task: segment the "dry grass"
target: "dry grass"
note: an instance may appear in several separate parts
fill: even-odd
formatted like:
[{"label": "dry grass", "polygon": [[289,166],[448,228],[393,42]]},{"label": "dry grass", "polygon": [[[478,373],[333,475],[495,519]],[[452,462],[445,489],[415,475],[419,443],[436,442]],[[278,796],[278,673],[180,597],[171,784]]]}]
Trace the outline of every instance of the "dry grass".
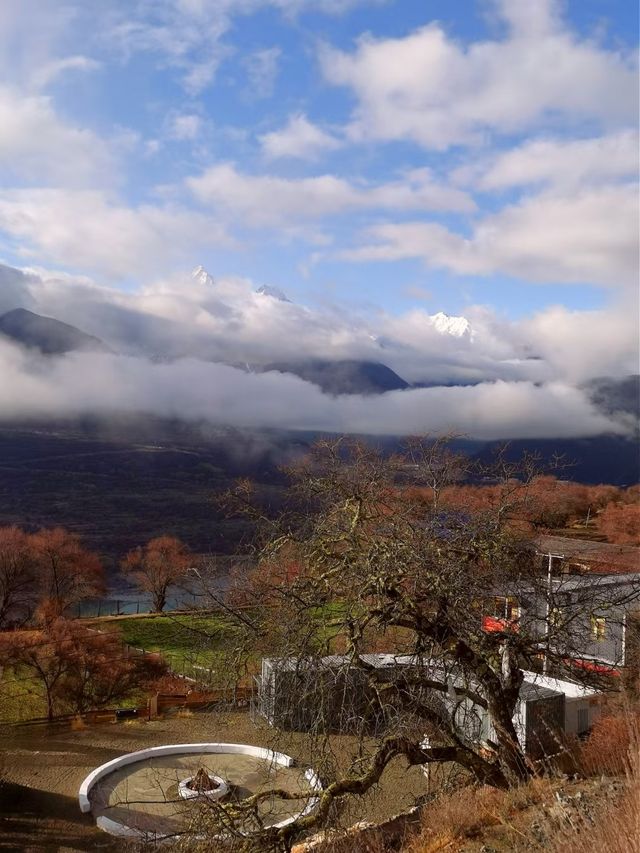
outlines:
[{"label": "dry grass", "polygon": [[388,848],[382,835],[374,832],[361,835],[354,837],[354,833],[345,833],[339,837],[323,840],[321,835],[315,844],[302,843],[293,847],[292,853],[356,853],[388,853]]},{"label": "dry grass", "polygon": [[581,770],[581,777],[570,781],[565,778],[540,777],[507,792],[481,787],[470,787],[439,798],[423,810],[420,831],[403,847],[404,853],[452,853],[457,850],[479,850],[484,845],[501,851],[534,850],[560,853],[640,853],[640,713],[627,707],[600,719],[587,742],[574,747],[574,766]]},{"label": "dry grass", "polygon": [[181,708],[176,711],[174,716],[179,719],[187,719],[193,716],[193,711],[187,708]]},{"label": "dry grass", "polygon": [[604,802],[592,820],[586,818],[559,832],[550,848],[551,853],[592,853],[597,850],[609,853],[640,853],[640,716],[627,711],[625,715],[603,718],[595,728],[583,750],[586,766],[595,772],[612,775],[611,769],[617,769],[620,775],[624,775],[626,787],[614,801]]},{"label": "dry grass", "polygon": [[475,837],[487,827],[501,822],[499,813],[504,807],[505,793],[486,786],[465,788],[447,796],[440,797],[424,809],[421,820],[422,826],[415,838],[404,848],[407,853],[435,853],[449,845],[456,840]]},{"label": "dry grass", "polygon": [[596,776],[600,775],[615,776],[627,774],[629,768],[630,754],[633,749],[634,741],[637,741],[640,728],[640,712],[627,708],[618,713],[609,714],[597,720],[587,741],[579,748],[577,757],[580,770],[587,776]]},{"label": "dry grass", "polygon": [[480,841],[492,828],[499,828],[502,835],[506,834],[514,839],[521,839],[524,833],[515,826],[519,815],[538,806],[553,797],[552,782],[546,778],[534,778],[527,784],[506,792],[487,787],[467,787],[448,796],[442,796],[423,810],[420,830],[403,848],[404,853],[438,853],[446,848],[449,852],[474,840]]}]

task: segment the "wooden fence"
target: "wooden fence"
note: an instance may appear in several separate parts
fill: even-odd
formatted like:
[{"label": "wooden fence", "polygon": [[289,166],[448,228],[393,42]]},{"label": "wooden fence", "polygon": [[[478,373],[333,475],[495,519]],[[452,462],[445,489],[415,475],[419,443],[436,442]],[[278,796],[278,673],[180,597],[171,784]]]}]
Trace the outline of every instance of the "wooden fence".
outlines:
[{"label": "wooden fence", "polygon": [[252,694],[251,688],[246,686],[238,686],[234,689],[217,689],[209,691],[188,690],[183,693],[157,694],[151,697],[146,705],[141,707],[101,709],[75,714],[57,715],[52,719],[38,718],[14,724],[21,727],[28,726],[53,724],[88,725],[117,722],[128,719],[137,719],[148,720],[153,719],[172,709],[204,710],[221,706],[243,709],[248,707]]}]

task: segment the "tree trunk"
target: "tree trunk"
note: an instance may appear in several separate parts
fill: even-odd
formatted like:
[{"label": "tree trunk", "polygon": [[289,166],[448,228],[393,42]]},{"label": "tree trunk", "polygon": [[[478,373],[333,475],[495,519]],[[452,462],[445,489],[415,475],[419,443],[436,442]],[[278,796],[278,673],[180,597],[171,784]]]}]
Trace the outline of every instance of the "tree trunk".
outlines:
[{"label": "tree trunk", "polygon": [[53,694],[52,689],[49,685],[45,683],[46,698],[47,704],[47,719],[51,722],[54,718],[54,713]]},{"label": "tree trunk", "polygon": [[153,596],[153,611],[156,613],[162,613],[166,604],[166,590],[163,589],[154,591]]},{"label": "tree trunk", "polygon": [[510,786],[514,786],[529,780],[533,774],[531,766],[519,742],[510,711],[502,702],[489,699],[489,710],[495,730],[498,747],[499,762],[504,775]]}]

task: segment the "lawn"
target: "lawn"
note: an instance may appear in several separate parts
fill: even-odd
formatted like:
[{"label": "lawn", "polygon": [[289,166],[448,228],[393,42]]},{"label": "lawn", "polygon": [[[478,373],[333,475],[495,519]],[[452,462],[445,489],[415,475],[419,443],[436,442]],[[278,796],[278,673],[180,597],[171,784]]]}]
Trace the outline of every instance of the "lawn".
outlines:
[{"label": "lawn", "polygon": [[167,614],[140,617],[122,618],[111,620],[96,620],[87,624],[101,630],[113,630],[119,632],[123,640],[131,646],[150,652],[160,652],[168,662],[174,671],[188,675],[202,676],[204,670],[214,672],[220,664],[223,656],[223,650],[228,647],[234,635],[234,627],[222,616],[198,616],[179,614]]},{"label": "lawn", "polygon": [[[44,687],[38,678],[28,668],[20,668],[16,670],[4,668],[0,674],[0,725],[7,723],[18,723],[47,717],[47,705]],[[109,703],[109,708],[145,706],[148,698],[148,691],[138,688],[127,695]],[[66,703],[63,696],[57,695],[54,704],[55,715],[74,713],[73,707]]]},{"label": "lawn", "polygon": [[15,673],[9,669],[4,669],[0,676],[0,723],[6,723],[21,722],[46,715],[46,703],[43,690],[39,682],[26,670]]}]

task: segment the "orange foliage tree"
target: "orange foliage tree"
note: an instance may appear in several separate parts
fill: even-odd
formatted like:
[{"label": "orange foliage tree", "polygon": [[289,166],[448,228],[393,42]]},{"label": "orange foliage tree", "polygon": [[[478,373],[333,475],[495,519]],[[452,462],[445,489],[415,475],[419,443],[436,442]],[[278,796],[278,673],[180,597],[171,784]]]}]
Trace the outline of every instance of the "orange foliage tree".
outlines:
[{"label": "orange foliage tree", "polygon": [[[560,480],[552,475],[536,476],[528,483],[511,483],[512,499],[509,511],[509,522],[521,529],[553,529],[562,528],[576,522],[585,521],[610,501],[620,499],[620,489],[609,485],[589,486],[573,482]],[[441,503],[448,508],[473,512],[492,511],[504,501],[505,484],[491,484],[485,485],[463,484],[447,486],[442,491]]]},{"label": "orange foliage tree", "polygon": [[16,526],[0,528],[0,629],[25,623],[33,613],[37,601],[36,576],[36,561],[31,537]]},{"label": "orange foliage tree", "polygon": [[41,600],[47,603],[47,610],[52,615],[62,615],[71,607],[81,601],[104,593],[104,571],[98,556],[82,546],[80,537],[62,528],[41,529],[30,538],[35,558]]},{"label": "orange foliage tree", "polygon": [[57,653],[58,644],[61,638],[61,625],[54,621],[49,624],[46,634],[43,630],[0,632],[0,661],[5,668],[11,668],[18,674],[27,693],[33,693],[39,689],[43,691],[46,704],[48,718],[53,719],[55,712],[55,704],[58,685],[69,663],[64,656]]},{"label": "orange foliage tree", "polygon": [[34,534],[28,534],[16,526],[0,528],[0,628],[25,624],[39,606],[51,618],[62,615],[73,605],[86,598],[102,594],[104,590],[103,571],[99,558],[93,553],[83,547],[79,537],[61,528],[43,529]]},{"label": "orange foliage tree", "polygon": [[82,713],[90,709],[103,707],[126,698],[137,688],[147,688],[166,673],[166,666],[157,656],[130,656],[117,635],[91,631],[74,621],[58,618],[45,623],[37,630],[0,632],[0,664],[14,670],[28,693],[43,692],[49,720],[58,712]]},{"label": "orange foliage tree", "polygon": [[610,543],[640,545],[640,503],[609,503],[599,514],[596,519],[596,528],[604,534]]},{"label": "orange foliage tree", "polygon": [[128,697],[136,691],[148,689],[167,673],[167,664],[157,655],[131,654],[117,635],[87,631],[76,623],[69,622],[66,626],[66,633],[58,651],[68,662],[59,686],[65,705],[74,712],[81,713],[91,709],[106,707]]},{"label": "orange foliage tree", "polygon": [[185,577],[192,559],[185,545],[177,537],[161,536],[151,540],[143,547],[139,547],[130,551],[121,563],[123,572],[131,578],[140,590],[151,595],[153,611],[159,613],[164,610],[169,590],[179,584]]}]

